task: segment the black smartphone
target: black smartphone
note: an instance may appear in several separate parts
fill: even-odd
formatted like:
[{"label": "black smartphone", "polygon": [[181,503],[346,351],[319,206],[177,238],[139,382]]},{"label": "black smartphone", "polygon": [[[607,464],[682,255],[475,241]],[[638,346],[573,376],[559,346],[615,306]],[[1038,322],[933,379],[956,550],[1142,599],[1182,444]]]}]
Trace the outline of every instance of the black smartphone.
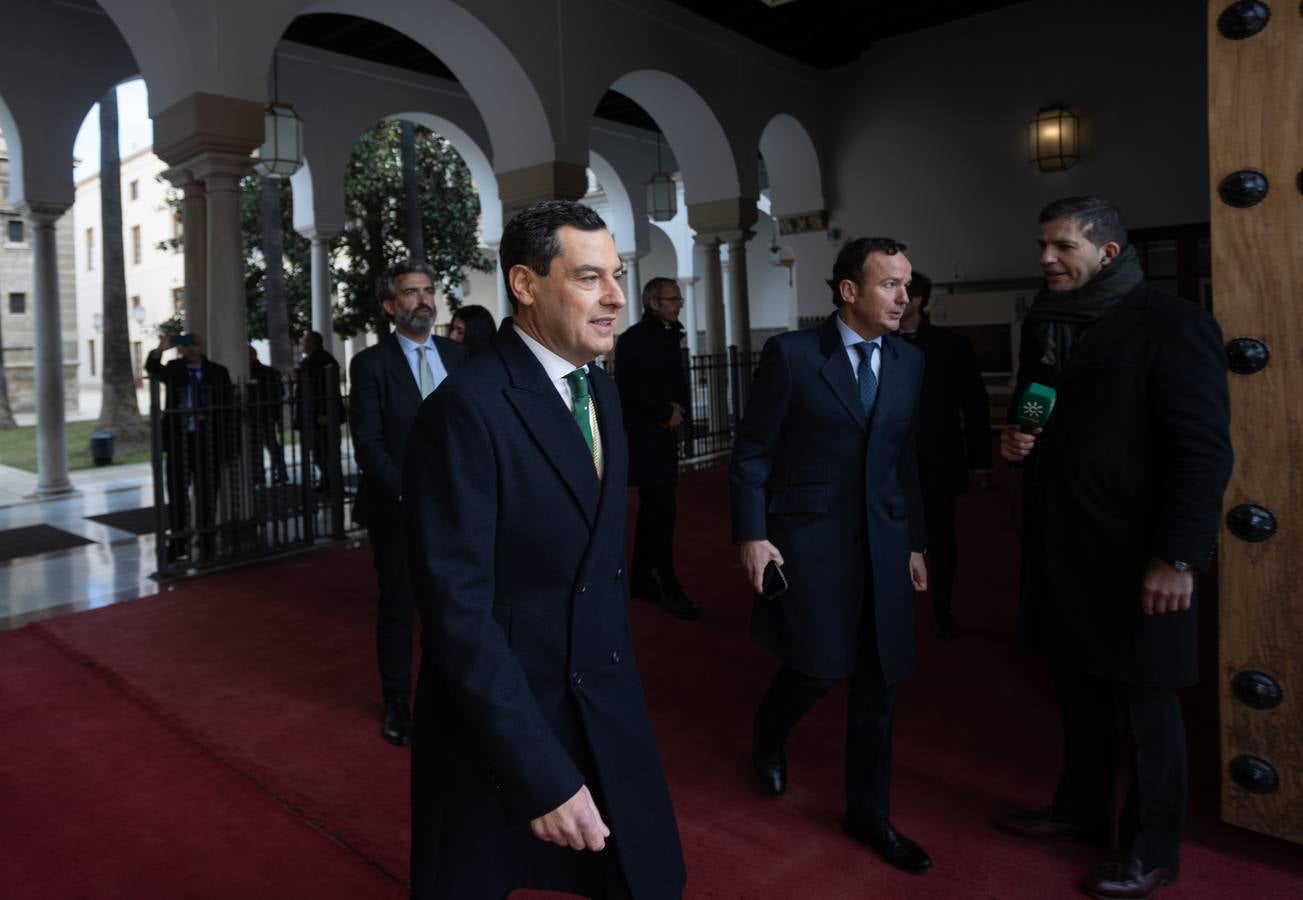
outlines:
[{"label": "black smartphone", "polygon": [[777,562],[771,560],[763,571],[761,596],[767,599],[774,599],[788,590],[788,583],[782,568]]},{"label": "black smartphone", "polygon": [[172,337],[171,342],[171,346],[174,347],[189,346],[194,344],[195,342],[194,336],[190,334],[177,334]]}]

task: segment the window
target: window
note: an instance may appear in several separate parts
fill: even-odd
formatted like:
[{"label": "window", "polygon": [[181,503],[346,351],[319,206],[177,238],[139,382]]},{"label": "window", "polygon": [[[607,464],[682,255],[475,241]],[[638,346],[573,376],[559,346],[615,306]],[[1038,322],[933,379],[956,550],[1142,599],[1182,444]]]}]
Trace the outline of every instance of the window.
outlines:
[{"label": "window", "polygon": [[97,373],[96,368],[95,341],[94,339],[88,339],[88,349],[89,373],[91,377],[95,377]]},{"label": "window", "polygon": [[132,259],[133,264],[140,264],[142,252],[141,233],[139,224],[131,227]]},{"label": "window", "polygon": [[185,302],[184,291],[184,287],[172,288],[172,297],[174,313],[178,313],[183,311]]},{"label": "window", "polygon": [[184,231],[183,226],[183,218],[180,212],[174,211],[172,215],[172,228],[173,252],[178,253],[182,252],[183,246]]},{"label": "window", "polygon": [[94,228],[86,228],[85,235],[86,267],[87,271],[94,271],[94,250],[95,246],[94,239]]},{"label": "window", "polygon": [[139,199],[139,184],[138,180],[132,180],[129,184],[129,197],[131,201],[135,201]]},{"label": "window", "polygon": [[8,220],[7,227],[7,239],[9,243],[20,244],[24,242],[24,224],[22,219],[15,218]]},{"label": "window", "polygon": [[138,309],[141,305],[141,299],[139,295],[133,295],[130,299],[130,305],[132,310]]},{"label": "window", "polygon": [[17,315],[25,314],[26,308],[26,297],[25,293],[10,293],[8,306],[10,314]]}]

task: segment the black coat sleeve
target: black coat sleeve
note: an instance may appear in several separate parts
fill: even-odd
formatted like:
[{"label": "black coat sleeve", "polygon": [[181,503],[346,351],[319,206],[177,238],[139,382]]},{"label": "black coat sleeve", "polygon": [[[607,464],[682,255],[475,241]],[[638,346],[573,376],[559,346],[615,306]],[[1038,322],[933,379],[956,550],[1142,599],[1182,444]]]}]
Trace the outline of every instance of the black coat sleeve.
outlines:
[{"label": "black coat sleeve", "polygon": [[1154,531],[1154,556],[1170,561],[1182,560],[1205,570],[1210,565],[1220,524],[1222,499],[1231,473],[1233,452],[1229,434],[1230,414],[1225,352],[1220,329],[1213,318],[1200,310],[1182,317],[1160,348],[1150,386],[1150,404],[1156,415],[1150,424],[1159,449],[1157,458],[1161,460],[1160,516]]},{"label": "black coat sleeve", "polygon": [[956,375],[964,423],[965,445],[968,469],[991,469],[990,401],[982,375],[970,342],[963,339],[956,355]]},{"label": "black coat sleeve", "polygon": [[404,475],[405,510],[416,603],[431,653],[428,659],[438,665],[444,685],[498,779],[509,814],[520,823],[543,815],[562,805],[584,785],[583,777],[540,710],[527,678],[494,616],[497,517],[499,513],[498,462],[482,413],[460,393],[438,390],[422,405],[410,436]]},{"label": "black coat sleeve", "polygon": [[386,398],[382,382],[384,375],[378,354],[369,351],[354,356],[350,370],[351,391],[349,409],[349,422],[357,463],[367,477],[380,485],[389,500],[398,504],[403,489],[402,473],[386,442],[382,409]]},{"label": "black coat sleeve", "polygon": [[729,476],[734,542],[767,539],[766,507],[767,489],[791,399],[792,379],[780,341],[772,338],[765,343],[752,383],[750,398],[736,433]]},{"label": "black coat sleeve", "polygon": [[[626,408],[656,424],[668,422],[672,414],[671,402],[664,396],[672,387],[656,383],[657,367],[653,365],[652,357],[655,349],[645,335],[631,329],[621,339],[617,350],[615,376],[622,403]],[[673,390],[677,393],[678,388],[674,385]]]},{"label": "black coat sleeve", "polygon": [[925,512],[919,471],[918,436],[921,405],[922,369],[924,363],[920,360],[920,374],[915,390],[913,413],[910,426],[902,443],[901,452],[897,462],[897,477],[905,494],[909,510],[910,542],[911,551],[921,553],[927,550],[927,538]]}]

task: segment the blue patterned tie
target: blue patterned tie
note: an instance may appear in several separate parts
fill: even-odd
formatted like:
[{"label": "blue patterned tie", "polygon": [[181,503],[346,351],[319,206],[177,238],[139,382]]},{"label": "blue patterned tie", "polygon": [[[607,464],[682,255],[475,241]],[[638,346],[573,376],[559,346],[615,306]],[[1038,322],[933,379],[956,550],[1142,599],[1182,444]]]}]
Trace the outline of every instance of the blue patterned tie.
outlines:
[{"label": "blue patterned tie", "polygon": [[878,380],[873,372],[871,364],[874,352],[878,349],[877,344],[870,342],[860,342],[855,345],[860,355],[860,361],[857,369],[859,396],[866,418],[872,408],[875,400],[878,388]]}]

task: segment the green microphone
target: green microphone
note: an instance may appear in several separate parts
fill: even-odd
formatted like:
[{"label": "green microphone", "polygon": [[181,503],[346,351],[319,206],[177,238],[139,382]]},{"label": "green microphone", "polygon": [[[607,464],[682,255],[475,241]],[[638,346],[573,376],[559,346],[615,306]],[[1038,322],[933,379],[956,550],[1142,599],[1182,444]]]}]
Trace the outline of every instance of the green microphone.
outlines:
[{"label": "green microphone", "polygon": [[1032,433],[1037,427],[1043,427],[1048,423],[1057,398],[1056,389],[1037,383],[1032,383],[1026,388],[1019,401],[1014,418],[1022,433]]}]

